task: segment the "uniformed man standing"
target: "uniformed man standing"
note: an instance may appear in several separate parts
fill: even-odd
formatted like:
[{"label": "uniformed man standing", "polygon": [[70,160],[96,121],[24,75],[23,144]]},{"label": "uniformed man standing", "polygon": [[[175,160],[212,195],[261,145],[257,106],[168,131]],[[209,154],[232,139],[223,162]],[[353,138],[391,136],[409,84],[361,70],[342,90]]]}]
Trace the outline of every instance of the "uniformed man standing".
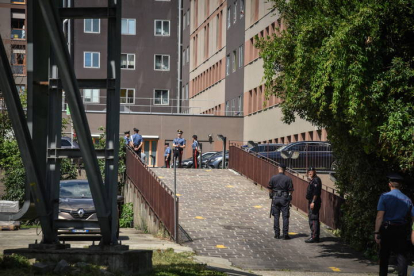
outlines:
[{"label": "uniformed man standing", "polygon": [[316,175],[316,171],[314,167],[310,167],[308,170],[308,175],[311,180],[308,185],[306,197],[308,201],[308,217],[311,234],[309,239],[305,240],[306,243],[317,243],[321,240],[319,239],[320,233],[320,228],[319,213],[321,206],[321,197],[322,183],[320,178]]},{"label": "uniformed man standing", "polygon": [[[178,131],[177,129],[177,137],[173,140],[174,154],[175,163],[178,159],[178,168],[182,168],[182,158],[183,150],[186,146],[186,140],[183,138],[182,137],[183,131],[179,129]],[[173,165],[177,165],[176,163]]]},{"label": "uniformed man standing", "polygon": [[165,150],[164,154],[165,166],[166,168],[170,168],[171,154],[171,148],[169,147],[169,143],[165,143]]},{"label": "uniformed man standing", "polygon": [[141,158],[141,154],[143,142],[142,136],[138,134],[139,132],[140,131],[136,128],[134,128],[134,133],[131,138],[131,146],[134,150],[137,155]]},{"label": "uniformed man standing", "polygon": [[388,274],[388,263],[391,251],[395,253],[397,257],[398,269],[398,275],[403,276],[407,275],[407,271],[408,267],[407,262],[407,238],[410,230],[410,222],[406,219],[411,216],[411,220],[414,221],[414,210],[412,202],[409,198],[400,191],[403,179],[400,175],[394,173],[388,175],[389,181],[388,185],[391,191],[386,193],[382,194],[379,200],[377,208],[377,214],[375,226],[375,240],[380,246],[380,276],[384,276]]},{"label": "uniformed man standing", "polygon": [[125,131],[124,134],[125,134],[124,138],[125,146],[129,146],[131,141],[130,135],[130,131]]},{"label": "uniformed man standing", "polygon": [[197,135],[193,135],[192,137],[193,139],[192,148],[193,162],[193,166],[196,170],[199,167],[198,164],[199,148],[200,150],[199,144],[197,140]]},{"label": "uniformed man standing", "polygon": [[280,212],[282,212],[283,220],[283,239],[287,240],[291,238],[288,234],[289,222],[289,212],[291,197],[294,190],[293,185],[291,178],[285,175],[286,166],[284,164],[280,164],[278,170],[279,170],[279,174],[272,176],[269,182],[269,186],[267,187],[271,190],[272,204],[272,208],[271,213],[274,217],[274,230],[275,234],[274,238],[279,239],[281,238],[280,233],[280,228],[279,224]]}]

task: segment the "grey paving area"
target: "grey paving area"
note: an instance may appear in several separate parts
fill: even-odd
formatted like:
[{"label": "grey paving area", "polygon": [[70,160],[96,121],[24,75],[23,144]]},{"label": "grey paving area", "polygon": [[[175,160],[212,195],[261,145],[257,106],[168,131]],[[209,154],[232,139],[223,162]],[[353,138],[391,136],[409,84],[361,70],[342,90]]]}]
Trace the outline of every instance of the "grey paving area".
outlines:
[{"label": "grey paving area", "polygon": [[[291,209],[290,228],[292,239],[287,241],[273,239],[273,221],[269,217],[269,206],[270,202],[267,191],[261,189],[245,178],[229,170],[203,170],[177,169],[177,193],[180,199],[179,216],[180,224],[190,238],[183,244],[194,249],[198,255],[224,258],[230,261],[234,266],[251,270],[276,270],[310,272],[309,275],[313,275],[324,272],[328,275],[336,273],[377,273],[379,267],[364,260],[361,255],[342,244],[326,230],[322,230],[321,237],[322,242],[318,244],[307,244],[303,242],[308,236],[309,228],[306,216],[299,212]],[[173,186],[173,169],[165,169],[157,168],[153,171],[169,186]],[[305,196],[298,194],[293,196]]]}]

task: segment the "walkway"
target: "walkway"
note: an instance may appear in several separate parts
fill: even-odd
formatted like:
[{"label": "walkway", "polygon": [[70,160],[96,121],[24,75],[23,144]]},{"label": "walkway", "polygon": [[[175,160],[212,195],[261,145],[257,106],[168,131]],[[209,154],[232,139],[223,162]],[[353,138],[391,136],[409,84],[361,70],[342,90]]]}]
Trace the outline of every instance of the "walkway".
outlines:
[{"label": "walkway", "polygon": [[[286,241],[273,239],[273,223],[269,216],[269,206],[270,202],[267,190],[262,190],[243,177],[229,170],[201,170],[177,169],[177,193],[180,197],[179,219],[181,225],[191,239],[184,244],[193,248],[198,255],[224,258],[229,260],[236,267],[253,270],[276,270],[322,272],[377,273],[378,267],[374,266],[363,259],[361,255],[342,244],[326,230],[321,229],[322,242],[318,244],[309,244],[303,243],[309,233],[309,228],[306,216],[291,209],[290,228],[292,240]],[[164,169],[158,168],[152,170],[168,185],[173,188],[173,169]]]}]

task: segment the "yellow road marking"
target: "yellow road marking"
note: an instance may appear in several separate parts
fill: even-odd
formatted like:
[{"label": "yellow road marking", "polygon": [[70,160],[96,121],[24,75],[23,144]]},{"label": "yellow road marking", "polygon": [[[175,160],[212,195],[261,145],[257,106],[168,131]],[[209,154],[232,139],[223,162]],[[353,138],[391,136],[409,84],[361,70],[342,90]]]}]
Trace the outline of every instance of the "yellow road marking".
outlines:
[{"label": "yellow road marking", "polygon": [[229,185],[225,186],[228,188],[233,188],[235,186]]},{"label": "yellow road marking", "polygon": [[176,194],[177,197],[178,195],[178,197],[182,195],[180,194]]},{"label": "yellow road marking", "polygon": [[253,207],[258,209],[263,207],[260,205],[255,205],[257,206],[253,206]]},{"label": "yellow road marking", "polygon": [[212,170],[205,170],[206,172],[210,172]]},{"label": "yellow road marking", "polygon": [[299,233],[292,232],[287,233],[290,235],[297,235]]},{"label": "yellow road marking", "polygon": [[336,272],[340,272],[341,270],[339,268],[335,267],[329,267],[332,271]]},{"label": "yellow road marking", "polygon": [[201,216],[197,216],[194,218],[199,219],[205,219],[205,218]]},{"label": "yellow road marking", "polygon": [[160,179],[164,179],[166,177],[161,176],[157,177]]},{"label": "yellow road marking", "polygon": [[227,247],[223,245],[216,245],[216,248],[222,249],[226,249]]}]

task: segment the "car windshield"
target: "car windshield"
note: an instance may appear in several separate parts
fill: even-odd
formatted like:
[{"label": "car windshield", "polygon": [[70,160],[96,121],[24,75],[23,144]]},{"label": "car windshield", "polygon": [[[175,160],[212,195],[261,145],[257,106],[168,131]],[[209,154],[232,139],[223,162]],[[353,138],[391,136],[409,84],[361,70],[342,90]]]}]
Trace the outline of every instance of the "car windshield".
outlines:
[{"label": "car windshield", "polygon": [[216,154],[217,153],[211,152],[213,153],[206,153],[202,155],[203,157],[203,159],[212,157],[212,156]]},{"label": "car windshield", "polygon": [[85,182],[71,182],[67,183],[61,183],[60,186],[60,197],[63,198],[92,198],[91,192],[89,187],[89,183]]},{"label": "car windshield", "polygon": [[283,146],[277,149],[276,151],[284,151],[286,147],[287,149],[288,145],[284,145],[286,146]]}]

